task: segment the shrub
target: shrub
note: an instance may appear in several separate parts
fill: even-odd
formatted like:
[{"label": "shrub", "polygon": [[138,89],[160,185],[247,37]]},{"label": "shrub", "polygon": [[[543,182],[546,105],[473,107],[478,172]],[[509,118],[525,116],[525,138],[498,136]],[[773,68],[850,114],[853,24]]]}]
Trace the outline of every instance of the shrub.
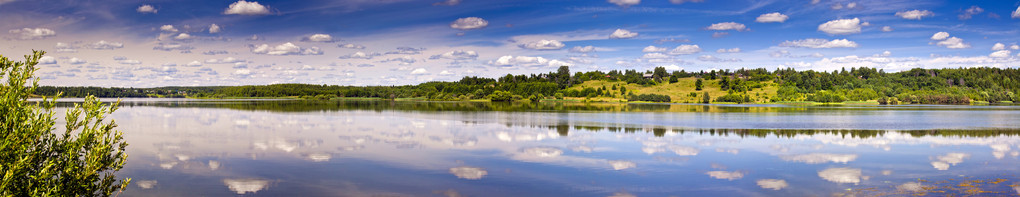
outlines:
[{"label": "shrub", "polygon": [[811,101],[826,103],[836,103],[846,101],[846,99],[844,96],[829,92],[830,91],[818,91],[808,99]]},{"label": "shrub", "polygon": [[127,156],[125,152],[127,143],[123,142],[122,133],[113,129],[117,126],[112,120],[106,122],[107,115],[112,114],[117,108],[118,104],[104,105],[94,96],[87,96],[84,103],[76,104],[74,108],[66,112],[64,131],[58,135],[54,130],[55,121],[53,109],[55,105],[55,99],[44,99],[36,104],[26,101],[38,86],[38,81],[26,84],[36,70],[35,66],[45,52],[34,51],[32,55],[28,55],[25,62],[13,62],[0,55],[0,78],[6,78],[7,83],[0,86],[0,128],[0,135],[4,136],[0,149],[0,172],[4,172],[0,181],[0,196],[109,196],[118,191],[122,191],[129,183],[130,179],[118,180],[114,174],[124,166]]},{"label": "shrub", "polygon": [[642,94],[638,95],[629,96],[628,101],[640,101],[659,102],[671,102],[671,98],[667,95],[651,94]]},{"label": "shrub", "polygon": [[497,90],[490,94],[490,100],[496,102],[509,101],[513,101],[514,96],[518,96],[519,98],[519,95],[513,95],[512,93],[504,91],[499,91]]},{"label": "shrub", "polygon": [[554,96],[556,99],[564,99],[564,95],[561,93],[555,93]]},{"label": "shrub", "polygon": [[711,102],[711,100],[710,96],[708,92],[704,92],[703,95],[702,99],[702,103],[703,103],[707,104]]},{"label": "shrub", "polygon": [[715,101],[718,102],[730,102],[741,103],[750,102],[750,101],[749,97],[743,95],[737,94],[728,94],[716,98]]}]

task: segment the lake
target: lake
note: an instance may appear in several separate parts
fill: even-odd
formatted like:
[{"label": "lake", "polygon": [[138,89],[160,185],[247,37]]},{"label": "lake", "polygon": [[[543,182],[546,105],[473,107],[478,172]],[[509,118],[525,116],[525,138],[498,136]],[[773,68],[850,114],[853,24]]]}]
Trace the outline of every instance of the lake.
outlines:
[{"label": "lake", "polygon": [[517,103],[241,100],[134,99],[125,101],[113,116],[129,145],[127,166],[117,175],[132,178],[132,183],[122,196],[227,196],[234,195],[277,196],[835,196],[890,196],[972,194],[1000,196],[1020,194],[1020,106],[831,106],[554,103],[523,104]]}]

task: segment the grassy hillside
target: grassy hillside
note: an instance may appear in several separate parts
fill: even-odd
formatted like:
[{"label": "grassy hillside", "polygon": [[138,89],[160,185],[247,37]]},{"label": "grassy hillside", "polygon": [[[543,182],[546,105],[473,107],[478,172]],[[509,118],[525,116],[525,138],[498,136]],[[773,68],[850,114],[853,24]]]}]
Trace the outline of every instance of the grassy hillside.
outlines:
[{"label": "grassy hillside", "polygon": [[[678,83],[660,83],[655,85],[645,86],[634,84],[627,84],[621,81],[613,82],[602,80],[597,80],[587,81],[581,84],[573,86],[567,89],[577,90],[579,91],[587,87],[598,88],[605,86],[610,91],[614,92],[614,98],[601,97],[592,99],[599,101],[626,101],[626,97],[621,95],[619,89],[614,91],[610,88],[614,85],[626,87],[627,91],[636,94],[658,94],[667,95],[671,97],[672,102],[683,103],[696,103],[701,102],[701,96],[704,92],[708,92],[713,101],[718,96],[726,95],[727,91],[720,90],[719,80],[703,80],[704,87],[702,91],[695,91],[695,84],[696,78],[691,77],[678,79]],[[748,95],[757,103],[768,102],[768,98],[770,98],[776,94],[777,88],[773,82],[763,82],[763,87],[748,91]],[[697,97],[690,97],[690,93],[696,93]]]}]

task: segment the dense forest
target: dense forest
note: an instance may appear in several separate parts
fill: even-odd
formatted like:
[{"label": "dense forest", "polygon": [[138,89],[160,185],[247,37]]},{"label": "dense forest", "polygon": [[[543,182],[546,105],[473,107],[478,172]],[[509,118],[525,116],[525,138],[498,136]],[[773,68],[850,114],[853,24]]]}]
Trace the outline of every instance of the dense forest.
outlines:
[{"label": "dense forest", "polygon": [[652,93],[636,94],[622,86],[602,87],[570,88],[588,81],[607,81],[646,86],[669,85],[682,78],[697,78],[696,92],[703,90],[702,82],[718,84],[718,88],[728,93],[724,95],[712,95],[691,93],[693,97],[704,97],[703,102],[752,102],[747,91],[763,87],[763,81],[778,87],[773,97],[767,98],[768,102],[795,102],[808,101],[828,103],[851,101],[877,101],[882,104],[912,103],[923,104],[969,104],[975,101],[994,103],[1015,102],[1020,91],[1020,70],[1012,68],[973,68],[915,69],[890,73],[874,68],[854,68],[828,72],[808,70],[798,71],[791,68],[770,71],[763,68],[753,69],[701,71],[697,72],[675,71],[669,72],[661,66],[649,71],[623,70],[578,72],[572,73],[565,65],[554,72],[526,75],[508,75],[497,78],[467,77],[451,82],[428,82],[416,85],[392,86],[353,86],[294,84],[194,87],[121,88],[79,87],[41,87],[36,91],[38,95],[51,96],[63,91],[63,97],[83,97],[90,94],[102,97],[181,97],[204,98],[253,97],[296,97],[314,99],[327,99],[341,97],[360,97],[389,99],[402,98],[419,98],[433,100],[537,101],[548,99],[615,97],[635,101],[668,102],[677,98]]}]

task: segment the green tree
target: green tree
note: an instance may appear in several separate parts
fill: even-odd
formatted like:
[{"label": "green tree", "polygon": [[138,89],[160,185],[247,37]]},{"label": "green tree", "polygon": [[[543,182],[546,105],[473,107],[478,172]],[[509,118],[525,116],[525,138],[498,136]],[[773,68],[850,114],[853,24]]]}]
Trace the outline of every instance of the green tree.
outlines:
[{"label": "green tree", "polygon": [[515,95],[509,92],[503,91],[494,91],[490,96],[490,100],[493,101],[497,102],[502,101],[513,101],[513,96],[515,96]]},{"label": "green tree", "polygon": [[669,83],[676,83],[678,82],[678,78],[675,76],[670,76],[669,81]]},{"label": "green tree", "polygon": [[704,92],[703,95],[702,99],[702,103],[706,103],[706,104],[711,102],[711,100],[710,96],[708,92]]},{"label": "green tree", "polygon": [[720,81],[719,83],[721,90],[725,91],[730,89],[730,86],[728,78],[730,77],[726,76],[722,76]]},{"label": "green tree", "polygon": [[699,91],[703,89],[703,83],[702,79],[698,78],[700,79],[697,79],[695,83],[695,87],[696,91]]},{"label": "green tree", "polygon": [[54,128],[55,122],[54,114],[55,98],[33,103],[26,101],[38,86],[38,80],[26,84],[32,77],[39,59],[45,54],[40,51],[34,51],[32,55],[27,55],[25,62],[14,62],[0,55],[0,78],[6,78],[7,83],[0,86],[0,115],[0,135],[4,136],[0,148],[0,171],[4,172],[0,181],[0,196],[109,196],[118,191],[122,191],[129,183],[130,179],[118,180],[114,174],[124,166],[127,156],[125,150],[127,143],[123,142],[122,133],[115,130],[116,124],[112,120],[105,122],[106,117],[117,109],[117,104],[104,105],[93,96],[88,96],[83,104],[75,104],[74,108],[66,112],[64,132],[56,132]]}]

